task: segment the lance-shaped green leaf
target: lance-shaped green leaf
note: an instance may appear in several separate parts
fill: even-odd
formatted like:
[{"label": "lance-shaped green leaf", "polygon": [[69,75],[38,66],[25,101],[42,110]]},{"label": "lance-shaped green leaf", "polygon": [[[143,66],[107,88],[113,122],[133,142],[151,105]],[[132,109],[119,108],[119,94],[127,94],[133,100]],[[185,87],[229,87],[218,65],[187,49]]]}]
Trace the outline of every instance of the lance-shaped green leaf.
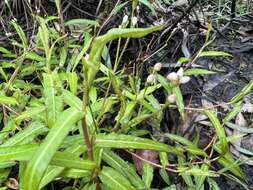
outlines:
[{"label": "lance-shaped green leaf", "polygon": [[13,19],[11,22],[11,23],[15,29],[17,33],[18,34],[21,41],[22,41],[22,46],[23,44],[24,49],[28,49],[28,44],[26,36],[24,32],[21,27],[17,24],[17,22]]},{"label": "lance-shaped green leaf", "polygon": [[[180,174],[182,177],[184,181],[190,189],[194,186],[193,181],[191,177],[191,176],[183,174],[185,173],[180,173]],[[186,159],[183,157],[179,157],[178,155],[177,159],[178,158],[179,167],[183,167],[183,164],[186,163]]]},{"label": "lance-shaped green leaf", "polygon": [[170,177],[168,173],[165,169],[161,169],[160,168],[159,173],[164,182],[168,185],[172,184],[171,183]]},{"label": "lance-shaped green leaf", "polygon": [[3,104],[13,105],[17,105],[18,103],[16,99],[12,97],[2,96],[0,96],[0,103]]},{"label": "lance-shaped green leaf", "polygon": [[210,74],[214,74],[217,72],[207,70],[207,69],[196,68],[192,68],[190,69],[186,69],[188,70],[184,71],[184,75],[199,75]]},{"label": "lance-shaped green leaf", "polygon": [[173,153],[180,155],[182,155],[182,154],[181,150],[165,144],[148,139],[138,137],[129,135],[125,135],[111,134],[108,135],[100,134],[96,136],[95,146],[103,148],[126,148],[141,149],[154,150],[166,152]]},{"label": "lance-shaped green leaf", "polygon": [[66,110],[61,114],[45,139],[33,156],[33,157],[29,162],[25,171],[24,176],[24,181],[22,189],[31,190],[38,190],[40,182],[49,164],[55,153],[61,144],[63,140],[67,135],[73,125],[83,117],[83,113],[82,113],[77,110],[73,108],[70,108]]},{"label": "lance-shaped green leaf", "polygon": [[[241,169],[238,162],[234,160],[233,155],[229,152],[227,152],[227,153],[220,157],[218,161],[221,164],[225,167],[223,170],[228,170],[234,174],[236,176],[240,177],[242,179],[244,178],[244,174]],[[218,151],[216,152],[221,153],[221,150],[220,145],[215,144],[214,147],[215,151]]]},{"label": "lance-shaped green leaf", "polygon": [[149,165],[151,164],[145,163],[143,165],[143,173],[142,178],[148,188],[152,187],[151,186],[151,182],[152,184],[154,174],[154,170],[153,166]]},{"label": "lance-shaped green leaf", "polygon": [[211,190],[220,190],[219,186],[218,185],[215,180],[211,179],[213,178],[208,178],[207,180]]},{"label": "lance-shaped green leaf", "polygon": [[[33,158],[34,153],[38,150],[39,146],[40,145],[34,144],[31,144],[27,145],[19,145],[3,147],[0,147],[0,160],[2,163],[5,162],[12,162],[12,160],[15,164],[15,161],[28,161]],[[52,159],[50,163],[51,165],[58,166],[64,169],[65,168],[70,168],[84,170],[90,170],[94,169],[96,165],[94,161],[85,160],[72,153],[68,152],[56,152]]]},{"label": "lance-shaped green leaf", "polygon": [[26,144],[33,141],[34,138],[38,135],[42,133],[44,133],[48,131],[47,129],[42,123],[38,122],[33,122],[27,127],[23,130],[19,132],[15,135],[4,142],[0,147],[7,146],[11,146],[19,144],[19,145]]},{"label": "lance-shaped green leaf", "polygon": [[82,110],[82,101],[76,96],[70,92],[66,90],[63,90],[63,96],[64,102],[70,106],[75,108],[79,110]]},{"label": "lance-shaped green leaf", "polygon": [[0,162],[13,161],[25,161],[30,159],[34,153],[38,148],[38,145],[36,144],[30,144],[26,145],[20,145],[14,146],[0,147]]},{"label": "lance-shaped green leaf", "polygon": [[166,152],[165,152],[160,152],[159,154],[160,162],[164,169],[169,163],[168,158],[168,156]]},{"label": "lance-shaped green leaf", "polygon": [[205,112],[204,110],[205,116],[206,114],[212,123],[215,129],[217,135],[220,141],[221,149],[221,153],[222,155],[226,153],[228,149],[228,144],[226,139],[226,135],[224,129],[221,124],[219,120],[215,114],[215,113],[209,110],[206,110]]},{"label": "lance-shaped green leaf", "polygon": [[137,100],[143,99],[144,98],[155,91],[155,90],[159,89],[162,85],[160,84],[158,84],[154,86],[149,86],[140,91],[137,97]]},{"label": "lance-shaped green leaf", "polygon": [[157,79],[159,82],[167,92],[169,94],[171,94],[173,89],[172,85],[168,81],[164,76],[157,74]]},{"label": "lance-shaped green leaf", "polygon": [[178,86],[173,88],[173,92],[176,96],[176,102],[178,109],[179,112],[183,120],[185,119],[184,107],[184,103],[182,94],[180,89]]},{"label": "lance-shaped green leaf", "polygon": [[111,14],[114,16],[120,11],[122,10],[122,8],[126,6],[127,3],[128,5],[129,1],[127,1],[118,5],[112,10]]},{"label": "lance-shaped green leaf", "polygon": [[44,95],[45,99],[46,111],[48,127],[51,128],[55,122],[58,115],[61,112],[62,108],[62,103],[61,98],[57,97],[56,94],[56,90],[55,85],[59,79],[57,74],[55,73],[51,73],[53,74],[43,74],[43,79]]},{"label": "lance-shaped green leaf", "polygon": [[42,43],[46,56],[48,59],[49,53],[49,31],[46,24],[46,20],[42,19],[44,18],[39,18],[40,22],[40,26],[38,30],[38,36],[40,40]]},{"label": "lance-shaped green leaf", "polygon": [[86,77],[87,82],[87,86],[90,86],[94,79],[97,72],[98,72],[100,64],[101,58],[102,53],[105,46],[109,41],[119,38],[139,38],[147,35],[155,31],[161,30],[163,26],[153,26],[155,27],[145,28],[125,28],[121,29],[115,28],[110,30],[104,35],[96,37],[93,41],[91,50],[88,59],[84,59],[84,66],[87,70]]},{"label": "lance-shaped green leaf", "polygon": [[188,150],[190,153],[200,155],[207,157],[208,156],[205,151],[199,148],[193,143],[185,138],[182,137],[174,134],[167,134],[169,133],[164,134],[164,135],[172,140],[176,141],[183,144],[187,146],[188,148],[185,149]]},{"label": "lance-shaped green leaf", "polygon": [[241,100],[248,94],[252,91],[253,87],[253,80],[252,80],[244,87],[243,88],[240,92],[231,99],[230,103],[235,103]]},{"label": "lance-shaped green leaf", "polygon": [[99,176],[99,177],[104,184],[112,190],[136,190],[126,178],[121,174],[112,168],[108,167],[104,167],[101,172]]},{"label": "lance-shaped green leaf", "polygon": [[71,25],[79,25],[77,26],[84,25],[90,25],[99,26],[99,23],[97,21],[86,19],[72,19],[67,21],[63,24],[66,26]]},{"label": "lance-shaped green leaf", "polygon": [[24,58],[26,59],[29,59],[35,61],[41,62],[45,62],[45,58],[41,56],[34,52],[27,52],[24,54]]},{"label": "lance-shaped green leaf", "polygon": [[[50,165],[47,169],[44,176],[43,177],[40,184],[40,188],[38,189],[41,189],[53,180],[63,172],[65,168],[63,167],[56,166],[52,166]],[[80,146],[78,143],[74,143],[74,142],[67,146],[67,147],[65,151],[64,152],[72,153],[76,155],[76,154],[79,155],[84,153],[86,149],[87,148],[83,146],[83,142]],[[81,142],[81,139],[80,140]]]},{"label": "lance-shaped green leaf", "polygon": [[72,73],[67,73],[69,86],[70,86],[70,89],[73,94],[76,94],[78,86],[78,77],[76,73],[77,72],[70,72]]},{"label": "lance-shaped green leaf", "polygon": [[92,177],[92,172],[88,170],[71,169],[70,169],[66,169],[61,173],[60,174],[61,177],[75,178],[79,178],[88,177],[88,176]]},{"label": "lance-shaped green leaf", "polygon": [[51,162],[52,165],[60,166],[62,167],[78,169],[89,170],[94,169],[96,165],[95,166],[95,162],[87,160],[82,159],[77,157],[73,154],[65,152],[56,152]]},{"label": "lance-shaped green leaf", "polygon": [[[206,178],[206,176],[204,175],[194,175],[195,182],[196,186],[196,189],[200,189],[204,186],[204,182]],[[200,170],[204,172],[208,172],[209,168],[209,164],[208,166],[209,163],[204,163],[203,165],[202,163]]]},{"label": "lance-shaped green leaf", "polygon": [[102,52],[105,44],[112,40],[119,38],[140,38],[145,36],[155,31],[161,30],[163,26],[153,26],[155,27],[145,28],[127,28],[121,29],[115,28],[110,30],[104,35],[98,37],[94,39],[91,50],[89,59],[95,61],[100,61]]},{"label": "lance-shaped green leaf", "polygon": [[43,106],[38,106],[40,107],[27,108],[26,111],[22,112],[20,115],[15,118],[15,122],[19,123],[20,122],[25,119],[35,116],[42,113],[44,111],[45,111],[46,108]]},{"label": "lance-shaped green leaf", "polygon": [[123,159],[113,152],[109,150],[104,150],[103,153],[103,161],[104,161],[113,168],[119,172],[124,176],[138,189],[144,189],[146,188],[145,184],[141,179],[134,169],[126,162]]},{"label": "lance-shaped green leaf", "polygon": [[211,171],[209,170],[205,171],[199,168],[193,167],[194,168],[182,167],[177,169],[180,170],[178,171],[183,173],[181,174],[187,175],[204,176],[217,177],[220,175],[214,172],[215,171]]},{"label": "lance-shaped green leaf", "polygon": [[241,110],[243,105],[242,103],[244,102],[240,101],[236,103],[234,108],[230,111],[229,112],[225,117],[223,121],[224,121],[224,124],[228,123],[228,122],[234,118]]},{"label": "lance-shaped green leaf", "polygon": [[151,10],[153,14],[156,14],[156,12],[155,8],[154,8],[152,3],[148,0],[139,0],[139,2],[146,6]]},{"label": "lance-shaped green leaf", "polygon": [[228,53],[221,51],[203,51],[202,53],[201,51],[200,57],[212,57],[225,56],[232,57],[232,55]]}]

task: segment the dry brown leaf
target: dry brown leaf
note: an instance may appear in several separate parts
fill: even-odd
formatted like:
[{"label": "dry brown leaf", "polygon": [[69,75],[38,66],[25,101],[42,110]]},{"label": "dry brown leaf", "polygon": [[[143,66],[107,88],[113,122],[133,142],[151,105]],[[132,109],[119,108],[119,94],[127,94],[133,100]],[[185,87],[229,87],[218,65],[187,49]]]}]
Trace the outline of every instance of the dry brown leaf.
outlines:
[{"label": "dry brown leaf", "polygon": [[[159,162],[158,157],[158,152],[153,150],[136,150],[135,154],[142,158],[143,158],[143,159],[156,164]],[[140,175],[142,175],[143,169],[143,161],[137,157],[133,155],[133,160],[137,170]]]}]

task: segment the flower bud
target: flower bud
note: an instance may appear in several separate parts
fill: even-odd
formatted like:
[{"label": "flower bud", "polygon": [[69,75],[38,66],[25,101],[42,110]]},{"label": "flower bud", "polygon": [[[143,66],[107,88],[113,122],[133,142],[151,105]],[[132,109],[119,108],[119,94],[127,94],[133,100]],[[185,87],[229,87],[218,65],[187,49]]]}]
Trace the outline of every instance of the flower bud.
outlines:
[{"label": "flower bud", "polygon": [[189,82],[191,78],[188,76],[184,76],[180,79],[180,83],[183,84],[188,83]]},{"label": "flower bud", "polygon": [[122,22],[122,24],[126,24],[128,21],[128,15],[124,15]]},{"label": "flower bud", "polygon": [[171,81],[177,81],[178,80],[178,76],[177,73],[173,72],[171,74],[170,72],[167,76],[167,79]]},{"label": "flower bud", "polygon": [[146,82],[149,84],[155,83],[155,81],[156,79],[154,74],[150,74],[147,78]]},{"label": "flower bud", "polygon": [[154,70],[156,71],[160,71],[162,67],[162,63],[156,63],[154,66]]},{"label": "flower bud", "polygon": [[180,80],[183,76],[184,72],[184,71],[182,67],[180,67],[180,68],[177,72],[177,74]]},{"label": "flower bud", "polygon": [[175,103],[176,101],[176,95],[174,94],[172,94],[167,97],[167,101],[170,103]]},{"label": "flower bud", "polygon": [[134,16],[133,18],[132,16],[132,20],[130,21],[132,21],[132,25],[135,26],[137,24],[138,20],[138,18]]},{"label": "flower bud", "polygon": [[85,60],[88,60],[89,58],[89,54],[86,54],[85,56]]},{"label": "flower bud", "polygon": [[8,32],[4,34],[8,37],[9,37],[13,34],[9,32]]}]

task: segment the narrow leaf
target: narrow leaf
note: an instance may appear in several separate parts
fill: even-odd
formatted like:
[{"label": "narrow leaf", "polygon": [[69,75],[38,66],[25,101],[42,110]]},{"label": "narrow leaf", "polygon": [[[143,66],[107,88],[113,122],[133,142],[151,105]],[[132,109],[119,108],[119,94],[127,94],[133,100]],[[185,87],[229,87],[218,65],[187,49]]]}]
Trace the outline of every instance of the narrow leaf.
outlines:
[{"label": "narrow leaf", "polygon": [[2,96],[0,96],[0,103],[3,104],[13,105],[17,105],[18,103],[16,99],[12,97]]},{"label": "narrow leaf", "polygon": [[208,110],[204,111],[204,112],[208,117],[212,123],[216,131],[216,133],[220,141],[221,145],[221,151],[222,149],[221,153],[222,155],[226,153],[228,150],[228,144],[226,139],[226,135],[224,129],[220,123],[219,119],[217,117],[213,111]]},{"label": "narrow leaf", "polygon": [[103,153],[103,161],[104,161],[113,168],[119,172],[126,177],[127,177],[130,182],[138,189],[144,189],[146,188],[144,183],[133,168],[126,162],[121,158],[113,152],[109,150],[104,150]]},{"label": "narrow leaf", "polygon": [[83,117],[83,113],[80,112],[73,108],[69,108],[62,113],[57,120],[57,121],[51,129],[49,133],[39,148],[35,153],[33,157],[29,162],[25,171],[24,178],[25,178],[24,183],[22,189],[31,190],[38,190],[40,182],[52,158],[59,147],[63,140],[67,135],[72,126],[73,125]]},{"label": "narrow leaf", "polygon": [[115,170],[109,167],[104,167],[101,172],[99,176],[99,177],[103,183],[107,186],[112,190],[136,190],[125,177]]},{"label": "narrow leaf", "polygon": [[137,137],[128,135],[124,135],[110,134],[108,135],[98,134],[95,142],[95,146],[105,148],[128,148],[139,149],[156,150],[160,151],[173,153],[181,155],[183,153],[177,149],[166,144],[161,143],[148,139]]},{"label": "narrow leaf", "polygon": [[143,173],[142,178],[148,188],[152,187],[151,186],[151,182],[152,184],[154,173],[153,175],[154,169],[150,164],[146,163],[144,163],[143,166]]}]

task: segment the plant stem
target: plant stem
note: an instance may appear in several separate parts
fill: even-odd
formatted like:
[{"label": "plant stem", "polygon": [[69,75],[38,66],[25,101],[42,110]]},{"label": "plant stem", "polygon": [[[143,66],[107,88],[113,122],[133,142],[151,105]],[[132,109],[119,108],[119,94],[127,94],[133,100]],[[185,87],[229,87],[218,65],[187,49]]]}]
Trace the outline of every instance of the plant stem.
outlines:
[{"label": "plant stem", "polygon": [[[90,160],[94,160],[93,155],[93,146],[91,141],[89,137],[88,127],[87,124],[86,117],[83,117],[82,122],[82,127],[83,133],[85,144],[87,147],[87,151],[88,157]],[[86,114],[86,110],[89,100],[89,90],[87,86],[88,85],[85,85],[83,97],[83,110]]]},{"label": "plant stem", "polygon": [[[85,144],[87,148],[87,150],[88,158],[93,161],[94,161],[93,150],[93,143],[91,138],[90,140],[88,127],[85,115],[82,120],[82,127]],[[89,91],[90,87],[86,84],[84,84],[83,102],[83,110],[86,114],[87,107],[88,109],[89,99]],[[94,181],[96,184],[96,190],[100,190],[101,189],[100,184],[98,177],[98,168],[95,168],[94,172],[93,170],[93,175],[92,177]]]}]

